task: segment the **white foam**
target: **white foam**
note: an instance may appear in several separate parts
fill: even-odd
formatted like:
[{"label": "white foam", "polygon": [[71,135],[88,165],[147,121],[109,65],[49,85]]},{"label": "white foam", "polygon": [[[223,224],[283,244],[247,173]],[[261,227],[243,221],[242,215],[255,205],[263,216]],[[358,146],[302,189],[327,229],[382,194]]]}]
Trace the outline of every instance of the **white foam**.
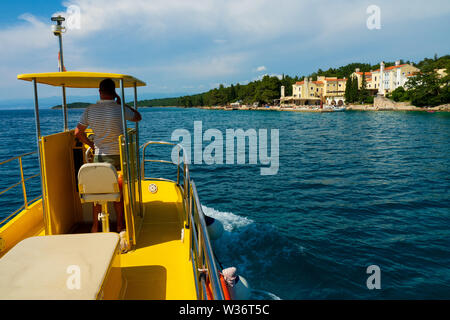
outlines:
[{"label": "white foam", "polygon": [[224,212],[213,209],[202,205],[202,209],[205,215],[220,220],[224,226],[224,230],[231,232],[236,229],[242,228],[254,223],[254,221],[245,217],[239,216],[230,212]]}]

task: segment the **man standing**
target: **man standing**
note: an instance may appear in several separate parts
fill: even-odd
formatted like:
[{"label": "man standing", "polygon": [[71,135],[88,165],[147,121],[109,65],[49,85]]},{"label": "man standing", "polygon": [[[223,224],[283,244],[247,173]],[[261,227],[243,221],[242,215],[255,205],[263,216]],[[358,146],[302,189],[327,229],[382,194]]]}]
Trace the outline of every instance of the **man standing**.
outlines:
[{"label": "man standing", "polygon": [[[110,79],[106,79],[100,82],[99,88],[100,100],[95,104],[88,106],[81,117],[79,122],[75,130],[75,136],[81,141],[91,147],[94,152],[94,162],[106,162],[111,163],[118,171],[121,167],[120,160],[120,148],[118,138],[123,134],[122,115],[121,101],[115,90],[115,83]],[[115,202],[114,205],[117,216],[117,232],[121,232],[124,228],[123,213],[124,209],[123,204],[123,197],[119,202]],[[125,104],[125,118],[130,121],[137,122],[142,120],[140,113]],[[98,232],[98,214],[101,210],[101,205],[95,205],[93,209],[93,224],[91,232]],[[93,142],[87,137],[85,131],[88,126],[94,131],[94,137]]]}]

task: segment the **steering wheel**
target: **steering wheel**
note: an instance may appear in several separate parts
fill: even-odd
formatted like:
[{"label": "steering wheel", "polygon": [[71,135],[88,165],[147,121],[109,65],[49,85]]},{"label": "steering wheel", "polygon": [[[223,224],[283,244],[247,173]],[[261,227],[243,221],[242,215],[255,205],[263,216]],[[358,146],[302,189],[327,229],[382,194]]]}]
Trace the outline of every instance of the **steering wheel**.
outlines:
[{"label": "steering wheel", "polygon": [[85,163],[93,163],[94,159],[94,154],[91,147],[88,147],[88,148],[85,153],[84,156]]}]

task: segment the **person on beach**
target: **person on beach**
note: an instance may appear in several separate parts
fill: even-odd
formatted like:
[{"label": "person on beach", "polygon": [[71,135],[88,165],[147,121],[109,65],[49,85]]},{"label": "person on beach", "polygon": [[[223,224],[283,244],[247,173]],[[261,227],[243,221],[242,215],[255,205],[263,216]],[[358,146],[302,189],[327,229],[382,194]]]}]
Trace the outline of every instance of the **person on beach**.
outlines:
[{"label": "person on beach", "polygon": [[[120,157],[120,149],[118,141],[119,136],[123,134],[122,115],[121,100],[115,90],[115,84],[113,80],[109,79],[105,79],[100,82],[99,89],[100,100],[95,104],[88,106],[82,115],[78,124],[75,130],[75,136],[83,143],[89,145],[94,153],[94,162],[107,162],[112,164],[117,170],[121,170]],[[123,211],[124,213],[123,196],[120,201],[113,204],[117,215],[117,232],[121,232],[124,228]],[[133,109],[129,106],[125,104],[125,118],[130,121],[139,122],[142,118],[139,112]],[[90,232],[98,232],[98,221],[97,217],[101,210],[101,205],[93,205],[93,224]],[[88,138],[85,131],[88,126],[94,131],[94,137],[93,142]]]}]

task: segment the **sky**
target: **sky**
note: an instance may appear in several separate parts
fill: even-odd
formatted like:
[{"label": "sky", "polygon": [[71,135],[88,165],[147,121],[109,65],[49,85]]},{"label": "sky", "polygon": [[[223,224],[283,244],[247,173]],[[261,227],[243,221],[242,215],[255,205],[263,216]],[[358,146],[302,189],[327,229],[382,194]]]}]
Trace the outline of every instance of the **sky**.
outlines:
[{"label": "sky", "polygon": [[[357,62],[376,64],[381,61],[408,60],[417,62],[425,58],[450,54],[450,0],[418,0],[233,0],[92,0],[42,1],[22,0],[18,1],[3,1],[0,13],[0,103],[12,103],[33,97],[30,83],[17,80],[17,74],[25,73],[58,71],[58,41],[51,31],[51,16],[58,13],[68,18],[67,31],[63,37],[65,66],[67,70],[114,72],[133,75],[149,85],[139,89],[140,98],[147,98],[204,92],[223,84],[247,83],[266,75],[307,75],[315,71]],[[85,96],[95,99],[97,90],[68,89],[69,101]],[[39,98],[59,97],[61,89],[45,86],[39,86]]]}]

